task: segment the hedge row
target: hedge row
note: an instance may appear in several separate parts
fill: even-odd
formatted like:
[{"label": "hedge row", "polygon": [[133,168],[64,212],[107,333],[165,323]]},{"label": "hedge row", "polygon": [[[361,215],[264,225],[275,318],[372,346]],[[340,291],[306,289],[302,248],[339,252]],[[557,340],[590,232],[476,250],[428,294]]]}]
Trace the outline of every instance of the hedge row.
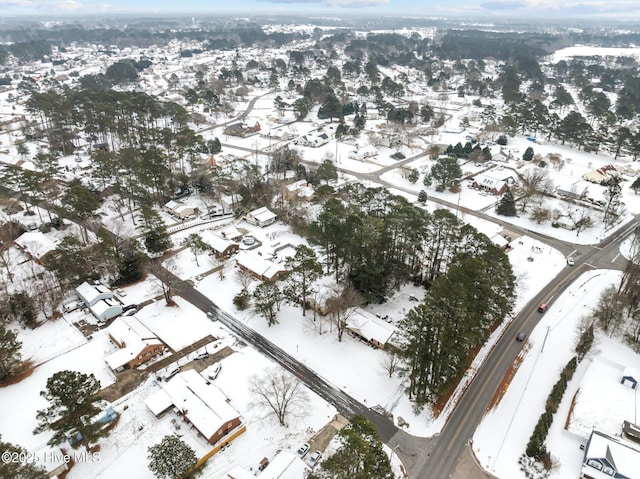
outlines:
[{"label": "hedge row", "polygon": [[567,364],[562,371],[560,375],[560,379],[554,385],[547,399],[544,412],[540,417],[535,427],[526,449],[526,455],[541,461],[543,457],[547,452],[545,443],[548,432],[553,421],[553,415],[557,410],[561,401],[567,386],[568,382],[572,377],[577,367],[578,362],[576,357],[573,357]]}]

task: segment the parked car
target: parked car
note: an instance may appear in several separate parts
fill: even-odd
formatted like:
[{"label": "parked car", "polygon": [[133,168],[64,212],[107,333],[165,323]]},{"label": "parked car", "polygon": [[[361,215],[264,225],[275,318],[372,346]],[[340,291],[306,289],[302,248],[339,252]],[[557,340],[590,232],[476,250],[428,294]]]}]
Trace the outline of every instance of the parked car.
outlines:
[{"label": "parked car", "polygon": [[168,381],[180,372],[181,368],[178,366],[169,366],[171,367],[167,368],[163,374],[162,378],[166,381]]},{"label": "parked car", "polygon": [[115,292],[115,294],[121,297],[124,297],[128,294],[122,289],[116,289]]},{"label": "parked car", "polygon": [[316,450],[312,453],[308,459],[308,464],[313,468],[318,462],[322,456],[321,452]]},{"label": "parked car", "polygon": [[520,342],[524,341],[526,337],[526,333],[525,332],[521,332],[517,335],[516,340]]},{"label": "parked car", "polygon": [[540,313],[544,313],[545,312],[547,308],[547,304],[545,303],[541,303],[538,308],[538,312]]},{"label": "parked car", "polygon": [[138,305],[136,304],[128,304],[130,305],[123,306],[123,312],[125,312],[133,309],[137,309]]},{"label": "parked car", "polygon": [[221,370],[221,365],[220,363],[216,363],[213,365],[208,369],[207,376],[209,380],[215,380],[218,376]]},{"label": "parked car", "polygon": [[297,453],[300,458],[301,458],[305,456],[309,450],[310,446],[308,443],[304,443],[298,448]]},{"label": "parked car", "polygon": [[196,360],[200,360],[205,359],[209,357],[209,355],[208,351],[204,350],[196,354],[196,355],[194,359]]}]

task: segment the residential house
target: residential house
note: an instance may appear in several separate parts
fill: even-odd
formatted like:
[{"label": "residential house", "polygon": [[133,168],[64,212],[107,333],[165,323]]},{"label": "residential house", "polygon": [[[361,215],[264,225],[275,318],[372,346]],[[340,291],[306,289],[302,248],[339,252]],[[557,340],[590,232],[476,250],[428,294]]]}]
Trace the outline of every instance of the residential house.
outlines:
[{"label": "residential house", "polygon": [[241,251],[236,257],[236,262],[239,268],[247,272],[254,277],[263,281],[276,281],[280,275],[286,272],[285,268],[279,264],[273,262],[262,258],[248,251]]},{"label": "residential house", "polygon": [[240,122],[232,124],[226,127],[223,134],[230,136],[235,136],[244,138],[251,135],[258,133],[261,129],[260,123],[256,121],[256,122],[253,126],[249,126],[246,122]]},{"label": "residential house", "polygon": [[164,210],[179,219],[183,220],[188,218],[196,214],[197,208],[190,205],[186,205],[182,203],[177,201],[171,200],[163,206]]},{"label": "residential house", "polygon": [[204,377],[194,370],[189,370],[179,373],[173,378],[161,384],[161,389],[146,399],[145,404],[157,418],[172,407],[184,420],[192,425],[211,445],[223,440],[232,431],[242,424],[240,414],[230,405],[228,400],[219,388],[207,381]]},{"label": "residential house", "polygon": [[486,174],[479,174],[472,182],[471,187],[479,190],[484,191],[496,196],[499,196],[505,193],[509,188],[509,184],[507,178],[503,179]]},{"label": "residential house", "polygon": [[218,259],[223,258],[227,258],[240,248],[238,243],[222,237],[215,233],[209,230],[206,230],[201,233],[201,237],[204,243],[206,243]]},{"label": "residential house", "polygon": [[568,185],[561,185],[556,188],[556,192],[558,195],[567,197],[573,199],[577,200],[581,200],[586,198],[588,194],[588,186],[585,180],[580,179]]},{"label": "residential house", "polygon": [[591,434],[585,447],[580,479],[609,479],[613,477],[623,479],[640,479],[640,445],[619,437],[594,429]]},{"label": "residential house", "polygon": [[269,210],[267,207],[262,207],[247,213],[245,218],[249,223],[257,226],[264,227],[272,224],[277,220],[277,215]]},{"label": "residential house", "polygon": [[39,231],[31,231],[24,233],[14,240],[14,243],[26,254],[35,261],[39,262],[43,261],[46,256],[53,252],[56,248],[56,244],[41,232]]},{"label": "residential house", "polygon": [[117,316],[122,313],[122,305],[117,302],[113,297],[113,293],[105,286],[98,284],[96,285],[85,282],[78,286],[75,291],[79,298],[98,320],[99,322],[103,322]]},{"label": "residential house", "polygon": [[347,321],[347,329],[352,333],[367,342],[383,350],[395,332],[395,328],[381,320],[361,310],[356,310]]},{"label": "residential house", "polygon": [[125,316],[116,319],[106,330],[110,339],[119,349],[105,358],[106,362],[112,370],[116,371],[126,368],[132,369],[150,360],[163,352],[163,343],[145,326],[134,316]]},{"label": "residential house", "polygon": [[303,179],[290,184],[283,187],[283,195],[286,200],[289,201],[296,198],[307,201],[310,201],[313,197],[314,193],[314,189],[312,185],[308,182]]},{"label": "residential house", "polygon": [[600,184],[602,185],[610,183],[612,181],[617,181],[621,179],[621,175],[614,165],[609,164],[597,169],[590,172],[585,173],[581,178],[592,183]]}]

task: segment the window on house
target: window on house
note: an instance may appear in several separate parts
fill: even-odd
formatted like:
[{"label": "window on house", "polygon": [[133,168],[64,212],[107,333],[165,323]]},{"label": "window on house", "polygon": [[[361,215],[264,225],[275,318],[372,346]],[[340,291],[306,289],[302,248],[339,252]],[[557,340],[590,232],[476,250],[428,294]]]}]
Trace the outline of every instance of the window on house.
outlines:
[{"label": "window on house", "polygon": [[615,474],[615,472],[611,467],[605,466],[602,471],[602,472],[611,476],[614,476]]},{"label": "window on house", "polygon": [[590,459],[587,461],[587,465],[596,469],[600,471],[602,470],[602,465],[601,463],[594,459]]}]

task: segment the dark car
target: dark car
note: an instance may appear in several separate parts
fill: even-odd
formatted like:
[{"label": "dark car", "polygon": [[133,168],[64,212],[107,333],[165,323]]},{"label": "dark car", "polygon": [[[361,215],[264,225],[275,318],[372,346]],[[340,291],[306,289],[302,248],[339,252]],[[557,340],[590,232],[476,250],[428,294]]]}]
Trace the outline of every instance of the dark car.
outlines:
[{"label": "dark car", "polygon": [[517,335],[516,340],[521,342],[525,340],[526,336],[526,334],[525,332],[521,332]]},{"label": "dark car", "polygon": [[123,312],[125,312],[133,309],[137,309],[138,305],[136,304],[128,304],[130,305],[123,306]]}]

